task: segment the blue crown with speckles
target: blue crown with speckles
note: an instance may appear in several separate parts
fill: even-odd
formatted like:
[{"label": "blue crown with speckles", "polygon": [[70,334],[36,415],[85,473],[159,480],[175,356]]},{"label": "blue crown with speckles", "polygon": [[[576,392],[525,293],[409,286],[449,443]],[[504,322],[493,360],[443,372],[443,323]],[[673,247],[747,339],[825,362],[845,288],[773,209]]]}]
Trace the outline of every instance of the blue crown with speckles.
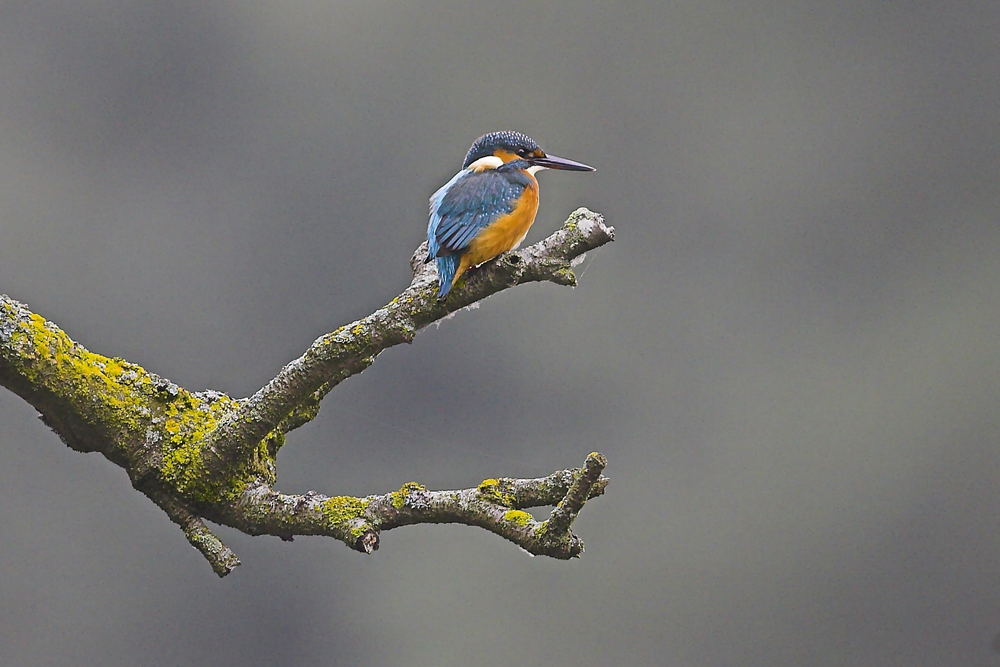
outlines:
[{"label": "blue crown with speckles", "polygon": [[477,160],[487,156],[493,155],[496,150],[500,148],[515,153],[520,149],[524,149],[530,152],[539,148],[537,142],[521,132],[507,130],[488,133],[478,138],[469,149],[463,164],[464,169]]}]

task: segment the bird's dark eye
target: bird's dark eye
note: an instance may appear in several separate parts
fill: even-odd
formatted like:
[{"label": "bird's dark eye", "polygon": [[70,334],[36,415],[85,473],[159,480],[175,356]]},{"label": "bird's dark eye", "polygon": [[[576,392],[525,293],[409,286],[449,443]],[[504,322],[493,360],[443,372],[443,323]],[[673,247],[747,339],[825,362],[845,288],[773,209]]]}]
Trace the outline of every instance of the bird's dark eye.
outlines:
[{"label": "bird's dark eye", "polygon": [[520,148],[517,150],[517,154],[522,157],[526,156],[528,152],[526,148]]}]

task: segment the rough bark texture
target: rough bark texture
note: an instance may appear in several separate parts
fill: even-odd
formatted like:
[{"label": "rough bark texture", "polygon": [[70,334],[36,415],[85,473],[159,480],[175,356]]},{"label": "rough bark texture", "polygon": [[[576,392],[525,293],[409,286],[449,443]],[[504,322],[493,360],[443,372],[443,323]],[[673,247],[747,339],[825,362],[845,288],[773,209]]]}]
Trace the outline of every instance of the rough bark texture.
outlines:
[{"label": "rough bark texture", "polygon": [[[599,215],[582,208],[575,211],[558,231],[536,245],[504,254],[463,277],[445,301],[436,299],[436,273],[433,263],[424,264],[425,245],[417,249],[411,260],[414,279],[400,295],[368,316],[322,336],[251,397],[237,400],[217,391],[191,392],[130,362],[90,352],[55,325],[13,299],[0,294],[0,383],[28,401],[69,447],[84,452],[98,452],[127,471],[134,486],[161,507],[221,577],[239,564],[238,557],[207,528],[205,519],[256,535],[267,534],[289,539],[296,535],[325,535],[338,539],[367,554],[379,548],[379,532],[404,525],[449,522],[480,526],[509,540],[531,553],[567,559],[583,552],[583,542],[569,530],[585,501],[605,491],[605,456],[591,452],[581,468],[569,468],[538,479],[488,479],[467,490],[433,491],[409,481],[397,491],[365,497],[283,494],[275,490],[276,456],[288,432],[316,417],[321,399],[340,382],[367,368],[384,348],[411,341],[420,328],[508,287],[537,280],[575,286],[573,260],[613,239],[614,232]],[[539,522],[524,508],[555,505],[549,519]]]}]

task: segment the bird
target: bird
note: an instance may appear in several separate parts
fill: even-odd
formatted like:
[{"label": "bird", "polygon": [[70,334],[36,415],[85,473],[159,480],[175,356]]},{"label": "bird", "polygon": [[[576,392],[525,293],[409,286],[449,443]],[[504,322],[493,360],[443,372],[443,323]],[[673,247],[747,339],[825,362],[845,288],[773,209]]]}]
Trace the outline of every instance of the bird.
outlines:
[{"label": "bird", "polygon": [[573,171],[596,171],[593,166],[545,153],[533,139],[518,131],[498,131],[485,134],[476,139],[468,150],[461,170],[431,196],[429,221],[427,231],[428,252],[425,262],[436,260],[438,272],[438,299],[445,299],[460,277],[471,267],[478,266],[509,250],[518,247],[534,222],[539,202],[539,187],[535,174],[544,168]]}]

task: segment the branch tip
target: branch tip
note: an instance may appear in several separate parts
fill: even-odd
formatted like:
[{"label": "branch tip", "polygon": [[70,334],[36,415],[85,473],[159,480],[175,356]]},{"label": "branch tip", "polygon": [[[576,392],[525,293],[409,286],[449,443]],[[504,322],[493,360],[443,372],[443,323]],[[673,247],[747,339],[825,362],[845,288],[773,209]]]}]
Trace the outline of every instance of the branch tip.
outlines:
[{"label": "branch tip", "polygon": [[241,563],[237,555],[227,546],[199,520],[200,525],[191,530],[183,529],[189,543],[201,553],[208,561],[215,573],[220,577],[226,576]]},{"label": "branch tip", "polygon": [[202,519],[172,495],[157,489],[140,489],[164,510],[172,521],[179,526],[191,545],[203,555],[218,576],[224,577],[241,564],[237,555],[218,538],[206,525]]},{"label": "branch tip", "polygon": [[367,554],[371,554],[379,549],[380,543],[379,536],[377,532],[370,529],[358,537],[354,545],[355,550]]},{"label": "branch tip", "polygon": [[594,486],[602,479],[601,474],[607,464],[606,456],[599,452],[591,452],[586,459],[584,467],[577,472],[573,481],[564,497],[554,508],[547,523],[549,531],[556,535],[568,532],[570,526],[589,497]]}]

